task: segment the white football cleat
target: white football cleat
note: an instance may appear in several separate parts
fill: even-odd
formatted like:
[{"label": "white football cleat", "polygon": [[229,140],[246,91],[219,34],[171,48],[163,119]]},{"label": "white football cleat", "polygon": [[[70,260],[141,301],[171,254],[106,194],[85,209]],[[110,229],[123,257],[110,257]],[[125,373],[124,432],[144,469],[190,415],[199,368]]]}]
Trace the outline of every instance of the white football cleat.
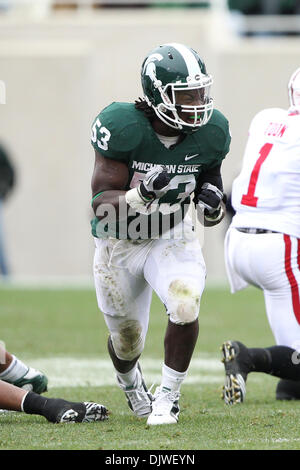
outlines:
[{"label": "white football cleat", "polygon": [[154,400],[152,404],[152,412],[148,418],[147,423],[149,425],[176,424],[178,422],[178,418],[180,410],[179,405],[179,401],[180,393],[172,391],[164,387],[157,387],[153,397]]},{"label": "white football cleat", "polygon": [[118,383],[120,387],[125,393],[129,407],[136,416],[141,418],[148,417],[152,410],[152,396],[145,385],[139,364],[138,363],[136,379],[132,386],[127,386],[121,382],[117,374]]}]

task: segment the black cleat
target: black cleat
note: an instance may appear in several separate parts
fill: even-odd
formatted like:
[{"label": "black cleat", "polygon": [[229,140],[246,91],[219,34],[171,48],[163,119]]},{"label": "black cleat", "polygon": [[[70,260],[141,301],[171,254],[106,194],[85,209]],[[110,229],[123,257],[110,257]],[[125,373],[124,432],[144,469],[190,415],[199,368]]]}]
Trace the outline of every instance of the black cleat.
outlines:
[{"label": "black cleat", "polygon": [[50,399],[46,405],[43,414],[47,420],[54,423],[81,422],[85,423],[89,422],[102,421],[108,419],[108,413],[106,407],[97,403],[91,402],[70,402],[60,399]]},{"label": "black cleat", "polygon": [[247,376],[251,369],[251,359],[247,347],[241,343],[236,341],[225,341],[221,348],[223,357],[222,359],[225,369],[225,383],[223,387],[223,391],[222,398],[226,404],[231,405],[238,403],[242,403],[245,399],[246,391],[246,382]]}]

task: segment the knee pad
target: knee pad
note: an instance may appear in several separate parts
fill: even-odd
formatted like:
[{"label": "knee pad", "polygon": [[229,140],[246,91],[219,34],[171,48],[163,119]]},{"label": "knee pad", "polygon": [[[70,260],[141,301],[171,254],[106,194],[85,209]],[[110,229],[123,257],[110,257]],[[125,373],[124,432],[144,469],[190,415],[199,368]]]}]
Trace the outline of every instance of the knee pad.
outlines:
[{"label": "knee pad", "polygon": [[114,351],[117,357],[121,360],[131,361],[137,357],[142,353],[144,346],[144,341],[145,339],[142,332],[142,328],[140,324],[137,320],[126,320],[120,324],[118,330],[111,332],[111,339]]},{"label": "knee pad", "polygon": [[200,305],[200,295],[199,290],[195,284],[196,283],[189,283],[185,280],[178,279],[171,282],[169,286],[168,293],[167,309],[170,316],[170,321],[176,324],[182,325],[194,322],[198,317]]}]

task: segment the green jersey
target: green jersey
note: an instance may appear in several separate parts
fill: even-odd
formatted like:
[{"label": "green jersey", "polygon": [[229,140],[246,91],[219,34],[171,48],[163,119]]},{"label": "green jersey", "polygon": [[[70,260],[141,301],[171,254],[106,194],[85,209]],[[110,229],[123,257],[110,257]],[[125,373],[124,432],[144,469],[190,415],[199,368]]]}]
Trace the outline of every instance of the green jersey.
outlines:
[{"label": "green jersey", "polygon": [[[195,191],[198,176],[202,173],[221,164],[229,150],[230,136],[228,121],[220,111],[214,110],[209,122],[191,134],[186,134],[184,138],[177,144],[168,149],[162,143],[152,127],[150,122],[144,115],[142,111],[136,109],[134,103],[124,103],[114,102],[103,110],[93,122],[91,142],[93,146],[103,157],[123,162],[128,166],[129,176],[125,190],[138,186],[148,171],[157,165],[165,165],[171,178],[169,191],[156,202],[155,213],[159,220],[160,228],[154,236],[149,234],[149,238],[157,238],[163,231],[163,223],[164,217],[172,218],[171,225],[180,220],[179,213],[184,217],[189,206],[191,194]],[[128,225],[138,217],[139,223],[148,216],[135,213],[130,215],[123,224],[119,223],[111,228],[104,218],[100,221],[95,217],[92,221],[92,232],[95,237],[133,238],[128,234]]]}]

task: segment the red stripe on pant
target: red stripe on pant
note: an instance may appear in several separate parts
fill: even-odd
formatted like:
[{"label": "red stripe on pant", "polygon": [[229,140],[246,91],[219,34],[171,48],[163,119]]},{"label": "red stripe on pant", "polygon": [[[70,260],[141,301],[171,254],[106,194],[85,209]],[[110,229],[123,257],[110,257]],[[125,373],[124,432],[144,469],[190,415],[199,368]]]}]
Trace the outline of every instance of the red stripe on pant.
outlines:
[{"label": "red stripe on pant", "polygon": [[[294,313],[298,323],[300,324],[300,307],[299,290],[297,281],[292,270],[291,261],[291,240],[289,236],[284,234],[285,252],[285,271],[291,288],[292,300],[293,307]],[[300,270],[300,241],[298,238],[298,248],[297,257],[298,267]]]}]

